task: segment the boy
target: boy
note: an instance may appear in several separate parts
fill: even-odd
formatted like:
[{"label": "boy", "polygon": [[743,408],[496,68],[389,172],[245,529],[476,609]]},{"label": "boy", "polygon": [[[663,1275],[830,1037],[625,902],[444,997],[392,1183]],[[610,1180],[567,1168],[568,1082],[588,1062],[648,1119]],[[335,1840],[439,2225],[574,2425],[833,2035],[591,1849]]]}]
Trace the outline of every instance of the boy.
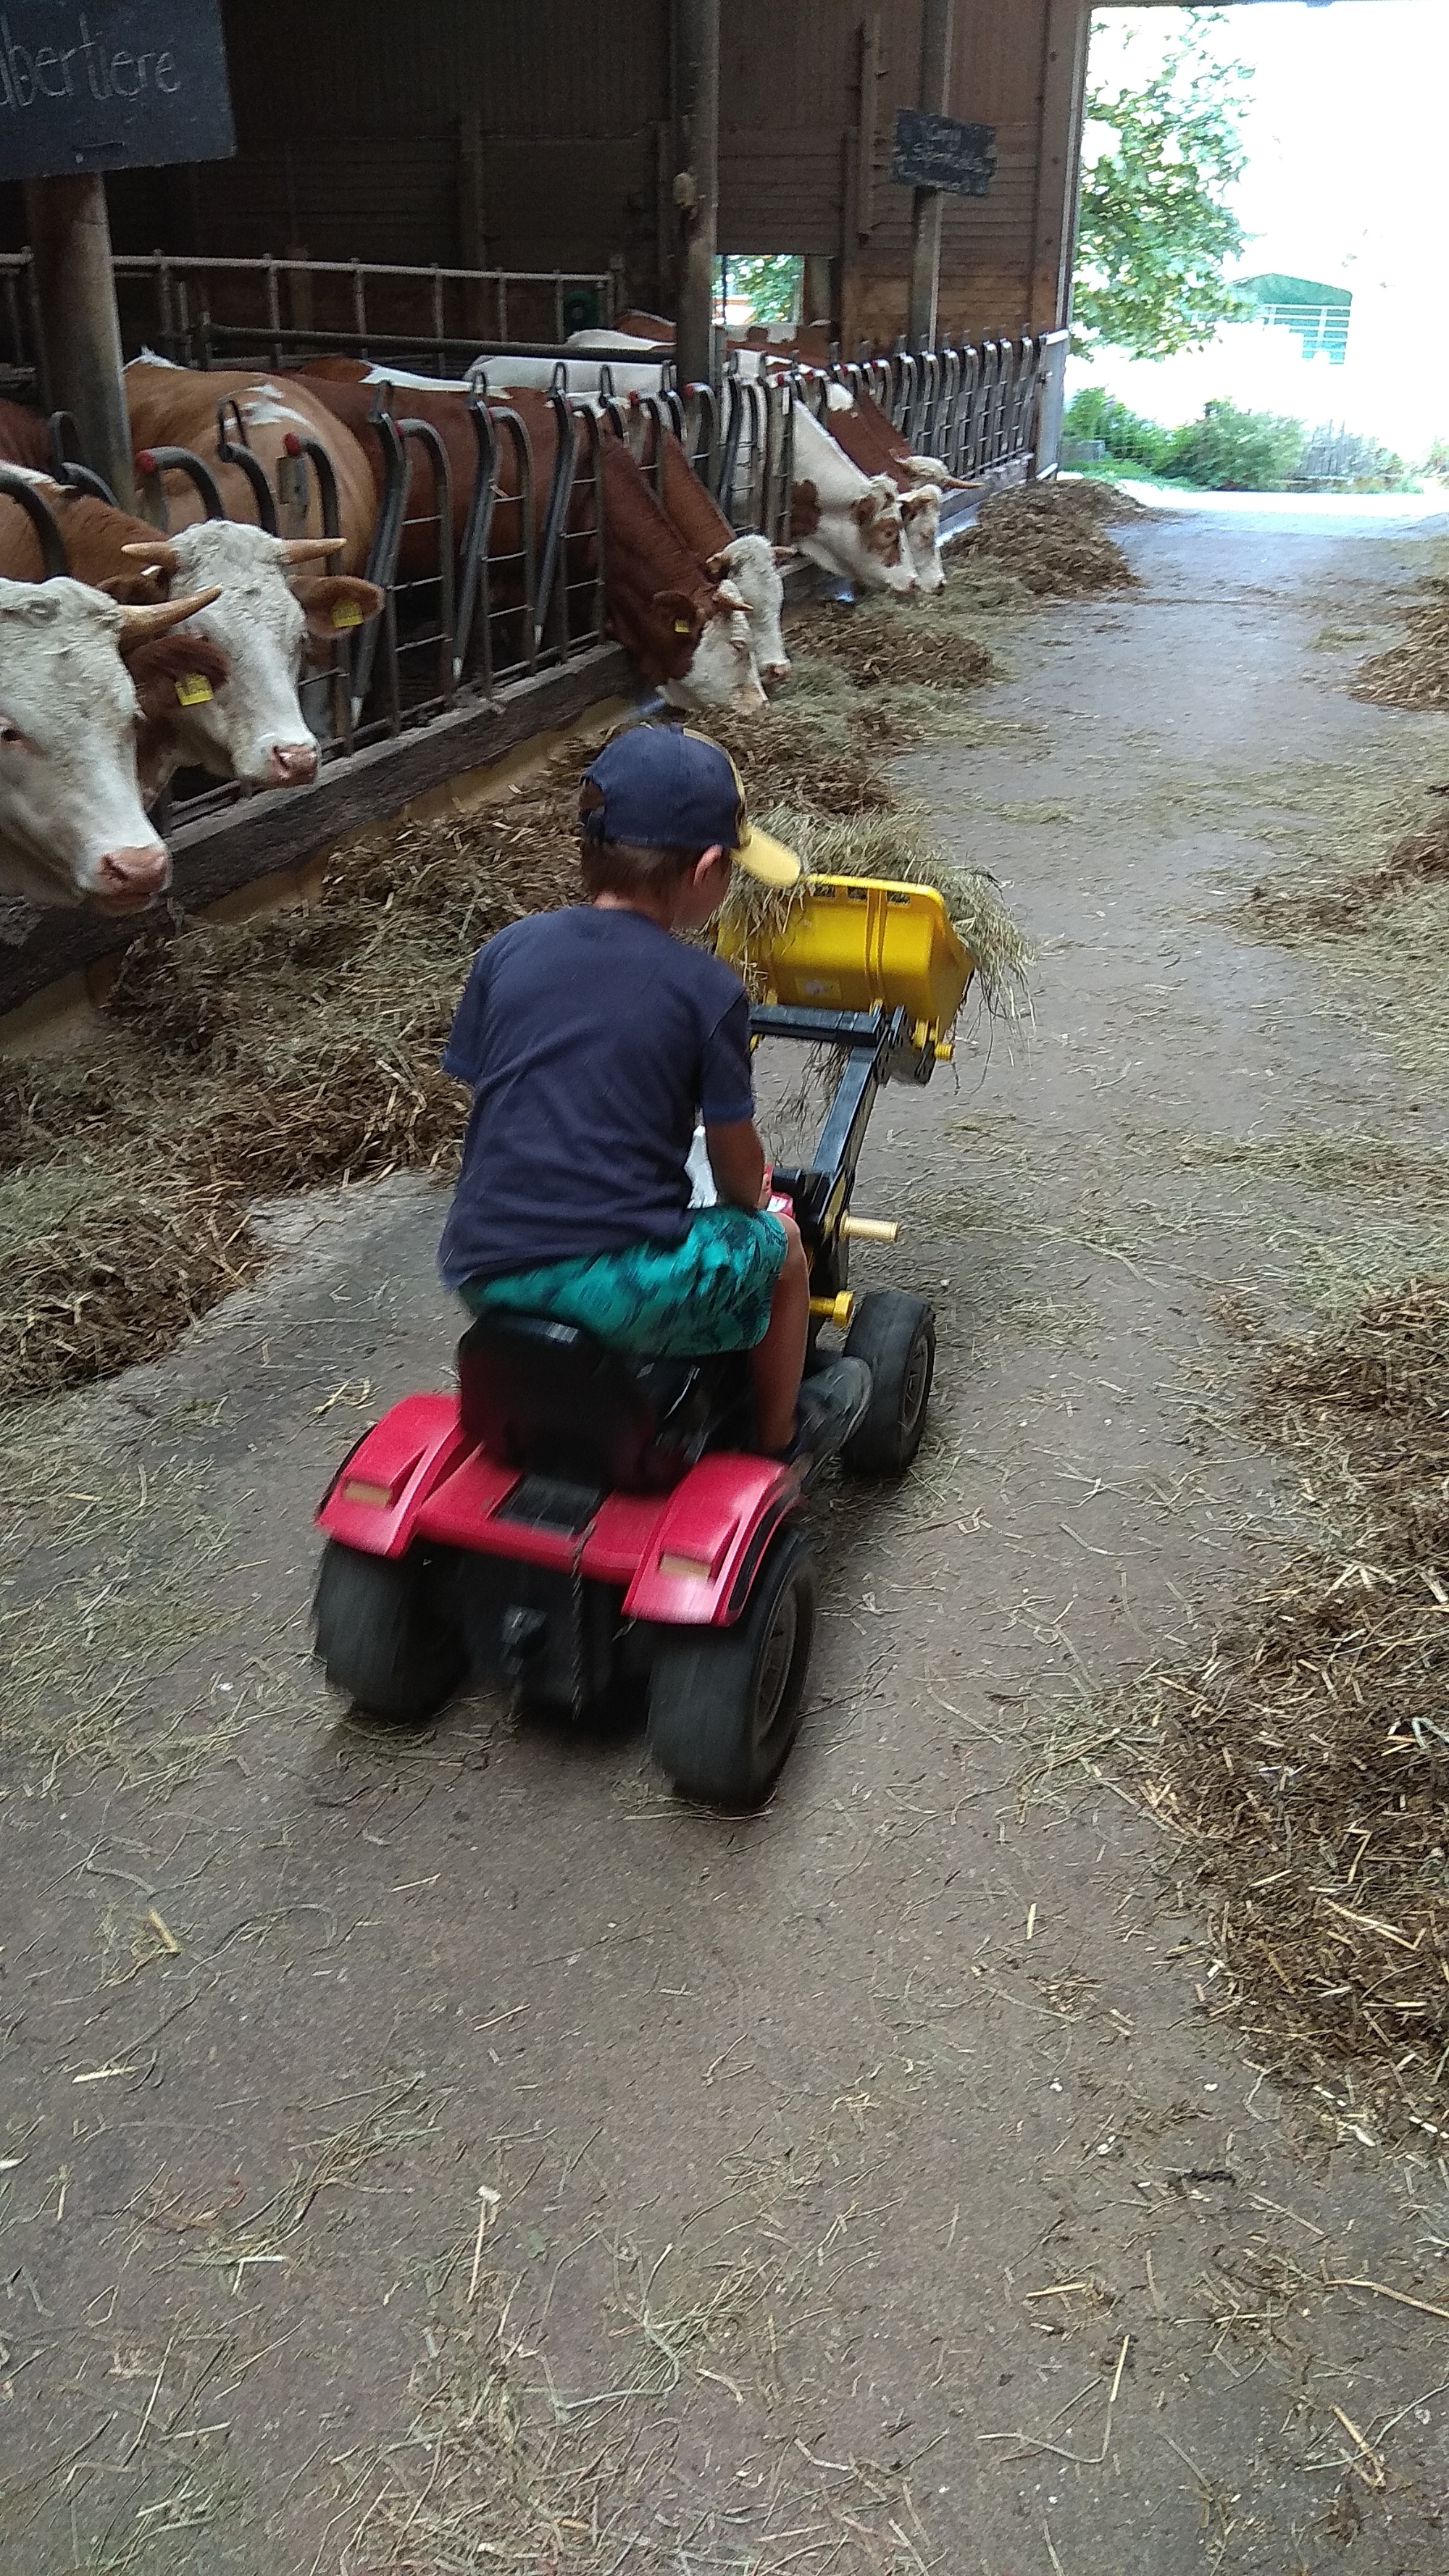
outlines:
[{"label": "boy", "polygon": [[[768,885],[788,887],[801,876],[797,856],[749,826],[738,772],[720,746],[676,725],[637,727],[612,739],[585,773],[579,802],[585,904],[520,920],[496,935],[476,957],[442,1062],[474,1091],[459,1179],[440,1247],[440,1275],[474,1313],[519,1311],[586,1328],[615,1349],[656,1357],[750,1350],[760,1448],[806,1465],[847,1438],[869,1399],[869,1371],[844,1359],[801,1382],[808,1330],[809,1269],[795,1222],[763,1207],[765,1156],[754,1123],[747,994],[730,967],[677,935],[703,929],[724,901],[735,863]],[[692,1211],[687,1156],[700,1114],[719,1205]]]}]

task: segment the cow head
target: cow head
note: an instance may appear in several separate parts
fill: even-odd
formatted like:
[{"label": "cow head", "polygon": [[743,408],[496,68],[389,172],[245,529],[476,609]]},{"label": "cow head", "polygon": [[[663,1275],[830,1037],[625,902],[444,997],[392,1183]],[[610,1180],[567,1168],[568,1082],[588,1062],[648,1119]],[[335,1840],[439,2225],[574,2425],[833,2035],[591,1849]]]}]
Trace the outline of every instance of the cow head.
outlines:
[{"label": "cow head", "polygon": [[681,592],[656,594],[656,607],[667,600],[676,603],[670,622],[678,626],[681,607],[689,612],[695,640],[684,668],[663,682],[663,694],[672,705],[699,711],[722,709],[746,715],[766,705],[767,698],[754,657],[750,621],[743,596],[730,582],[721,582],[703,609]]},{"label": "cow head", "polygon": [[864,489],[856,498],[849,513],[857,533],[858,573],[865,586],[883,588],[898,593],[907,593],[916,587],[916,575],[906,547],[900,497],[892,480],[884,474],[868,478]]},{"label": "cow head", "polygon": [[715,579],[729,585],[744,602],[750,628],[752,647],[760,678],[768,692],[787,679],[790,666],[782,631],[783,584],[779,564],[792,558],[794,549],[774,547],[764,536],[747,532],[706,560],[705,569]]},{"label": "cow head", "polygon": [[225,521],[205,521],[127,553],[150,556],[172,580],[192,589],[202,582],[224,584],[221,598],[187,628],[206,638],[224,657],[228,674],[222,686],[177,704],[169,723],[168,771],[190,763],[254,789],[307,784],[317,775],[318,749],[296,694],[305,657],[325,661],[338,634],[381,612],[384,594],[372,583],[345,576],[306,574],[299,568],[335,551],[341,540],[280,540],[253,526]]},{"label": "cow head", "polygon": [[932,482],[902,495],[900,505],[907,557],[914,571],[918,587],[924,593],[932,594],[944,587],[945,573],[939,547],[940,489]]},{"label": "cow head", "polygon": [[0,888],[40,905],[75,907],[88,898],[108,913],[141,910],[170,883],[170,855],[147,819],[140,797],[136,756],[138,697],[125,654],[141,659],[154,638],[198,606],[194,599],[129,610],[70,578],[56,578],[37,586],[0,579]]}]

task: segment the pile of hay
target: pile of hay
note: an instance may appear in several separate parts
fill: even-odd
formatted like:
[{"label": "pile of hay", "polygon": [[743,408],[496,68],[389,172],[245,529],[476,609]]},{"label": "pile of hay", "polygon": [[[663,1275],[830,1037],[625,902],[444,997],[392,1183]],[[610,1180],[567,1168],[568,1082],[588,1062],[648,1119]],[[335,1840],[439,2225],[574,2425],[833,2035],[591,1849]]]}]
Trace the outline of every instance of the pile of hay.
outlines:
[{"label": "pile of hay", "polygon": [[1005,568],[1038,597],[1070,597],[1137,585],[1138,579],[1120,548],[1100,524],[1104,506],[1091,497],[1100,487],[1091,483],[1066,485],[1050,482],[1023,485],[986,496],[975,523],[953,552],[968,559],[984,556]]},{"label": "pile of hay", "polygon": [[1362,700],[1418,710],[1449,708],[1449,579],[1435,576],[1419,585],[1426,597],[1407,614],[1408,635],[1404,643],[1363,661],[1351,694]]},{"label": "pile of hay", "polygon": [[934,616],[934,601],[904,603],[876,601],[850,608],[821,604],[808,609],[791,628],[792,647],[839,664],[859,690],[910,686],[952,692],[979,687],[998,675],[987,646],[969,630]]},{"label": "pile of hay", "polygon": [[1449,2136],[1449,1289],[1449,1279],[1425,1279],[1367,1299],[1350,1328],[1289,1345],[1262,1371],[1255,1391],[1271,1438],[1294,1458],[1324,1520],[1323,1536],[1252,1600],[1201,1674],[1155,1673],[1147,1692],[1160,1753],[1145,1784],[1154,1811],[1189,1838],[1216,1893],[1212,1930],[1221,1974],[1203,1992],[1243,2028],[1271,2067],[1326,2092],[1340,2119],[1396,2134],[1412,2123]]}]

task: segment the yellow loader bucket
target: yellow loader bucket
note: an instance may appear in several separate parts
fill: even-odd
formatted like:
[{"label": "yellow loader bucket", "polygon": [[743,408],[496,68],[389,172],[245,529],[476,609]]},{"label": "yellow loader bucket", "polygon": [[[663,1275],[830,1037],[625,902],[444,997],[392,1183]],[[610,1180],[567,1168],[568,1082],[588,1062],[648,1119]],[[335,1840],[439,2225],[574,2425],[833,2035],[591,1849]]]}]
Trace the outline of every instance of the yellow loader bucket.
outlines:
[{"label": "yellow loader bucket", "polygon": [[951,924],[941,895],[934,887],[888,881],[824,876],[811,878],[803,900],[780,924],[760,923],[747,928],[736,917],[721,926],[717,951],[742,971],[746,963],[774,1001],[810,1008],[864,1010],[878,1003],[906,1010],[919,1039],[944,1040],[955,1020],[976,965]]}]

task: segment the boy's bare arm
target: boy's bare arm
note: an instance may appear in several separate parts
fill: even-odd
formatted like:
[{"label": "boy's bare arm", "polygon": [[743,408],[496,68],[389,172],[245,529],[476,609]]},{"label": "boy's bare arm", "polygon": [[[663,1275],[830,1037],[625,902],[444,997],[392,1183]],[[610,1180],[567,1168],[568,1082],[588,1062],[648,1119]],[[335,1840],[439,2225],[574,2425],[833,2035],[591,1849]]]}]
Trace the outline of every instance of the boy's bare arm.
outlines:
[{"label": "boy's bare arm", "polygon": [[721,1200],[742,1208],[755,1209],[761,1205],[765,1167],[764,1149],[752,1120],[705,1127],[705,1139],[709,1162]]}]

